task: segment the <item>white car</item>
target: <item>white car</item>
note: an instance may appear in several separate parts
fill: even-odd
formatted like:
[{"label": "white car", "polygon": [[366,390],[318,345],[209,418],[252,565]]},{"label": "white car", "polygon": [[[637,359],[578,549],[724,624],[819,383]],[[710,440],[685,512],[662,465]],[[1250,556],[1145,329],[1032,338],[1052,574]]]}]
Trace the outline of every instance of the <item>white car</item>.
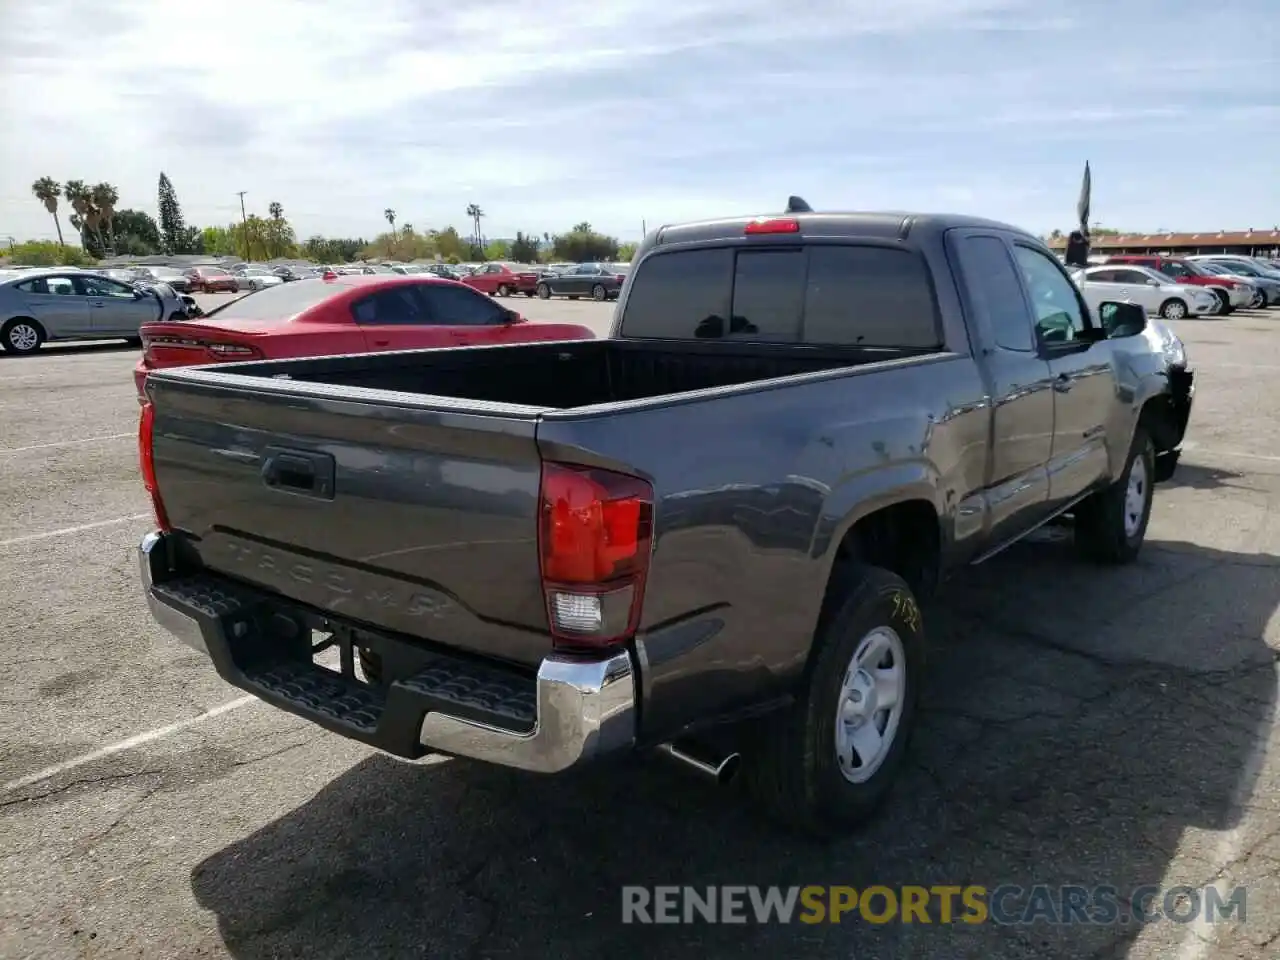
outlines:
[{"label": "white car", "polygon": [[237,269],[234,273],[239,290],[259,290],[282,284],[284,280],[266,267],[255,265],[249,265]]},{"label": "white car", "polygon": [[1130,265],[1105,265],[1076,271],[1075,276],[1086,301],[1095,312],[1103,301],[1131,302],[1141,305],[1149,315],[1157,315],[1167,320],[1176,320],[1191,316],[1214,315],[1220,308],[1220,300],[1210,289],[1174,283],[1167,277],[1149,268]]}]

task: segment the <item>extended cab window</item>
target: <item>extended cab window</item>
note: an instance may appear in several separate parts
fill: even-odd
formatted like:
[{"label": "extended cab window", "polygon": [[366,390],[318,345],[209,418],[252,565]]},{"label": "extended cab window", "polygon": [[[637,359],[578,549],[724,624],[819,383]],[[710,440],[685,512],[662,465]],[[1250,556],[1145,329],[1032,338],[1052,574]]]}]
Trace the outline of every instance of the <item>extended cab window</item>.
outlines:
[{"label": "extended cab window", "polygon": [[996,237],[977,236],[961,239],[956,247],[964,280],[975,310],[985,317],[995,342],[1003,349],[1028,352],[1035,349],[1033,329],[1017,274],[1003,241]]},{"label": "extended cab window", "polygon": [[805,306],[803,339],[806,343],[882,347],[935,347],[942,343],[931,283],[926,265],[920,255],[911,251],[872,246],[814,246],[809,248],[808,288]]}]

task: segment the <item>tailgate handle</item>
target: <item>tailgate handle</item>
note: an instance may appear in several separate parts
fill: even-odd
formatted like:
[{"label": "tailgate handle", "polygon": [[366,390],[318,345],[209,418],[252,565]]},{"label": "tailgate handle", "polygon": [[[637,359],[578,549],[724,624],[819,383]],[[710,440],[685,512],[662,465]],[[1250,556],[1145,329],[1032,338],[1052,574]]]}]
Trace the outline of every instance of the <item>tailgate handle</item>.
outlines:
[{"label": "tailgate handle", "polygon": [[262,473],[264,483],[269,487],[324,499],[332,499],[334,495],[334,461],[331,455],[269,447],[265,452]]}]

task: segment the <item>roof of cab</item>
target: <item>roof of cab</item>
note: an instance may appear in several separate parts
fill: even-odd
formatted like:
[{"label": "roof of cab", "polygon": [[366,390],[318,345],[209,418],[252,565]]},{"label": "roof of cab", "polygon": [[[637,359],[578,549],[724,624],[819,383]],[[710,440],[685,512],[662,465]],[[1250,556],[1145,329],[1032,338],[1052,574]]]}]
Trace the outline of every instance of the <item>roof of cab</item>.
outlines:
[{"label": "roof of cab", "polygon": [[1018,227],[982,218],[953,214],[897,212],[818,212],[814,213],[779,213],[718,219],[663,226],[655,234],[653,243],[657,245],[742,238],[746,224],[763,219],[795,219],[800,225],[799,237],[858,238],[888,240],[905,240],[912,235],[939,233],[952,228],[985,228],[1013,232],[1035,240],[1033,235]]}]

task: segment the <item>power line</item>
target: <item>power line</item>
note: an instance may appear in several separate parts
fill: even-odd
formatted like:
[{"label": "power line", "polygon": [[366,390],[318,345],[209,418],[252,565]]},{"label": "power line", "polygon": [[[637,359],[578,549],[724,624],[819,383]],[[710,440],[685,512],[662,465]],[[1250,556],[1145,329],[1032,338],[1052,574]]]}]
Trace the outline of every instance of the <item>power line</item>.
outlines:
[{"label": "power line", "polygon": [[242,221],[244,228],[243,232],[245,239],[245,260],[251,259],[249,245],[249,236],[247,228],[247,216],[245,210],[244,197],[247,191],[238,191],[242,215]]}]

